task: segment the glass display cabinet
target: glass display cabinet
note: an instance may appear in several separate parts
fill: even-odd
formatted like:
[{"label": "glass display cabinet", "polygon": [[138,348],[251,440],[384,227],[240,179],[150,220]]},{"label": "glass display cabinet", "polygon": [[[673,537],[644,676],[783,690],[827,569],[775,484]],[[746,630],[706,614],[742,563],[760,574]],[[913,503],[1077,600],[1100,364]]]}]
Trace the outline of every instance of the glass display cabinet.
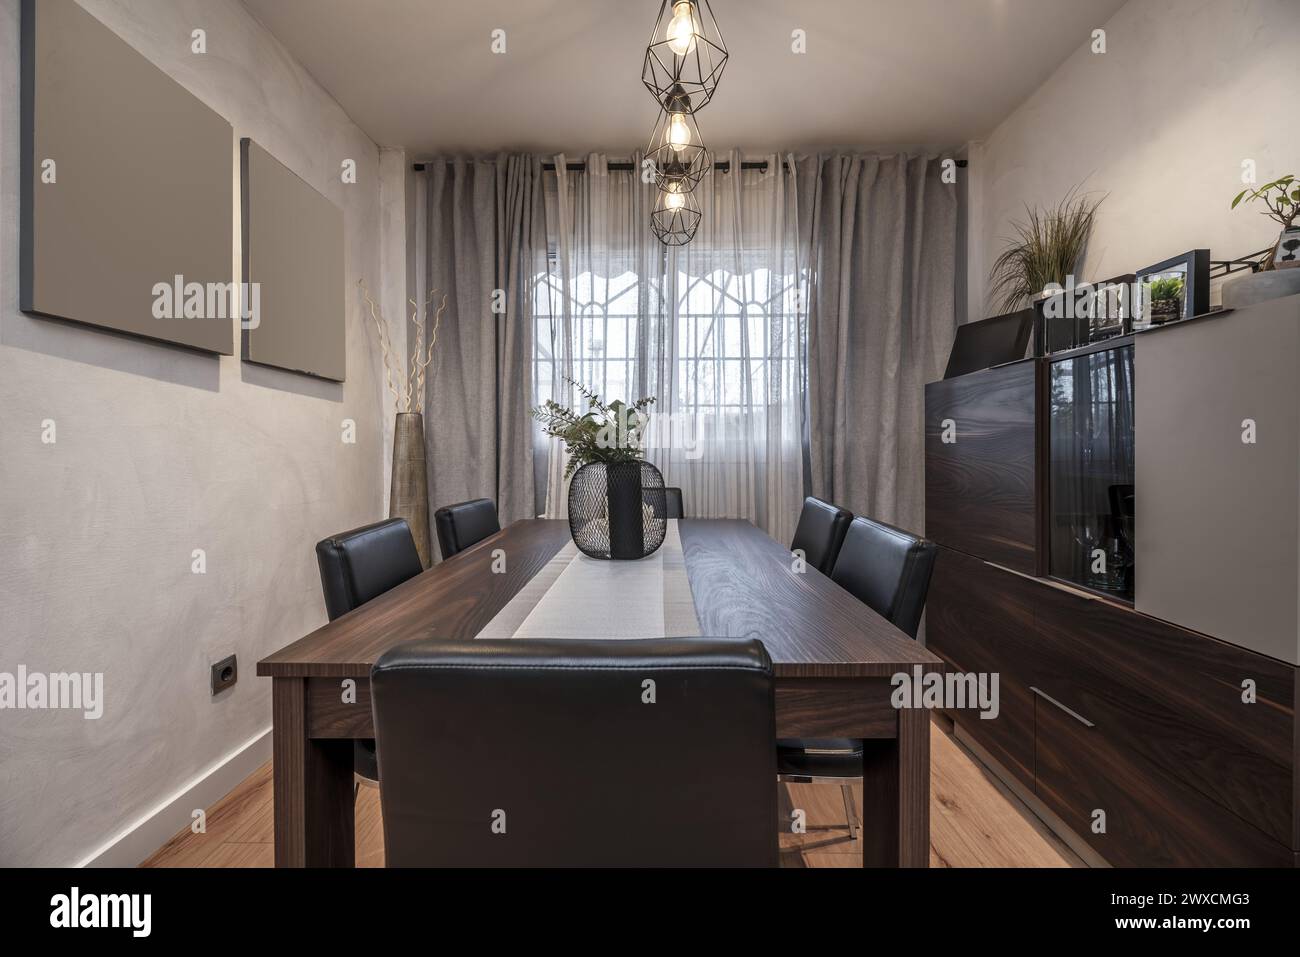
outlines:
[{"label": "glass display cabinet", "polygon": [[1049,467],[1048,471],[1049,571],[1050,576],[1132,603],[1134,595],[1134,350],[1130,336],[1124,344],[1068,355],[1049,363]]}]

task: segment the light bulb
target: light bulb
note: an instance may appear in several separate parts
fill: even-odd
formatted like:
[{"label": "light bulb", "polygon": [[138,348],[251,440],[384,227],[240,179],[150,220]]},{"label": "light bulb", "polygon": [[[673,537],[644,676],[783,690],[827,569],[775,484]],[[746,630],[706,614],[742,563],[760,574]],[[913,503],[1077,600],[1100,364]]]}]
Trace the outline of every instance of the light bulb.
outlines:
[{"label": "light bulb", "polygon": [[686,0],[681,0],[673,5],[674,15],[669,24],[666,35],[667,42],[673,53],[679,56],[685,56],[693,50],[695,45],[695,30],[691,10],[691,3]]},{"label": "light bulb", "polygon": [[680,152],[691,144],[691,133],[683,113],[672,113],[667,132],[667,139],[668,143],[674,151]]},{"label": "light bulb", "polygon": [[667,184],[664,203],[666,209],[671,210],[677,210],[683,208],[685,204],[685,196],[680,190],[680,184],[674,182]]}]

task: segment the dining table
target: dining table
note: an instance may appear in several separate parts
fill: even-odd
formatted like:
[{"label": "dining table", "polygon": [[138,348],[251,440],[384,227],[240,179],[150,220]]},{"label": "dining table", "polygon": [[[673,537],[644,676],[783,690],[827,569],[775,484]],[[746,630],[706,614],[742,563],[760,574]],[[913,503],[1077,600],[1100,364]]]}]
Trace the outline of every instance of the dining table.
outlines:
[{"label": "dining table", "polygon": [[862,860],[865,867],[927,867],[929,859],[929,711],[894,689],[944,669],[939,657],[748,521],[728,519],[669,519],[663,546],[645,559],[601,562],[577,551],[566,520],[522,519],[258,661],[256,674],[272,679],[275,866],[355,866],[353,740],[375,737],[369,687],[371,667],[386,650],[411,640],[715,637],[759,638],[774,667],[775,738],[845,738],[863,741]]}]

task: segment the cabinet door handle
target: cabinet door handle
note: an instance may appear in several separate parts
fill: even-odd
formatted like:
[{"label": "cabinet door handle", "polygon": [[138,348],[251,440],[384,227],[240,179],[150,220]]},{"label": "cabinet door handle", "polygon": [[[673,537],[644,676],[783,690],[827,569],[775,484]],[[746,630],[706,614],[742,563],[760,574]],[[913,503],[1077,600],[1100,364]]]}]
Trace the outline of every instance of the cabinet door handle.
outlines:
[{"label": "cabinet door handle", "polygon": [[1078,713],[1038,688],[1031,686],[1030,690],[1035,694],[1066,713],[1084,725],[1089,728],[1094,728],[1095,724],[1082,716]]}]

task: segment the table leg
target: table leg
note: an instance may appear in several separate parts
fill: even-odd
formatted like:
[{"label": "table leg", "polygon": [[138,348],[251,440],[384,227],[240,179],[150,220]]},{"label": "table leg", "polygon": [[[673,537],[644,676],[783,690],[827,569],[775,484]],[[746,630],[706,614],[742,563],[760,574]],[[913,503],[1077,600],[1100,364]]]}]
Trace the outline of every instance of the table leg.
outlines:
[{"label": "table leg", "polygon": [[353,742],[349,739],[312,739],[307,736],[306,679],[276,677],[273,681],[273,761],[275,860],[276,867],[353,867],[355,858],[353,787]]},{"label": "table leg", "polygon": [[862,839],[864,867],[929,867],[929,710],[921,708],[898,709],[898,735],[896,739],[865,740],[864,745],[864,824]]}]

